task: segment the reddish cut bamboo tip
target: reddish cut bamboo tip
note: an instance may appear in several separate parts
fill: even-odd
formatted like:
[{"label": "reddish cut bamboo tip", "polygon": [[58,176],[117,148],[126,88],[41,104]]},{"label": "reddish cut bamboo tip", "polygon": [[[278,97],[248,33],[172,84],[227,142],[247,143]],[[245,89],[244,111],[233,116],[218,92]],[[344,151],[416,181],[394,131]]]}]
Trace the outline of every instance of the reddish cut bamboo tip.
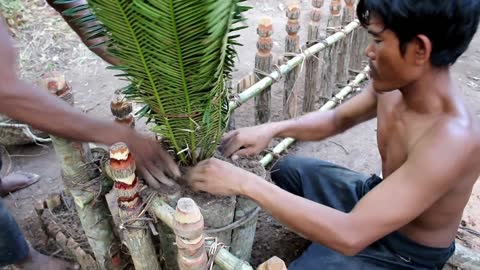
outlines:
[{"label": "reddish cut bamboo tip", "polygon": [[353,7],[354,5],[354,0],[343,0],[345,1],[345,5],[348,7]]},{"label": "reddish cut bamboo tip", "polygon": [[111,145],[109,153],[110,154],[109,165],[112,177],[114,181],[123,183],[130,186],[133,185],[136,178],[135,173],[136,165],[135,167],[135,162],[126,144],[121,142]]},{"label": "reddish cut bamboo tip", "polygon": [[64,74],[63,74],[59,72],[53,71],[52,72],[48,72],[41,75],[41,80],[40,85],[45,89],[46,89],[53,94],[59,96],[70,90],[69,86],[66,82]]},{"label": "reddish cut bamboo tip", "polygon": [[324,4],[324,0],[312,0],[312,6],[316,8],[321,8]]},{"label": "reddish cut bamboo tip", "polygon": [[332,0],[331,4],[330,5],[330,11],[331,15],[340,15],[341,6],[341,2],[338,0]]},{"label": "reddish cut bamboo tip", "polygon": [[272,18],[266,16],[261,18],[259,24],[257,28],[257,34],[261,37],[268,37],[272,35],[273,33],[273,27]]}]

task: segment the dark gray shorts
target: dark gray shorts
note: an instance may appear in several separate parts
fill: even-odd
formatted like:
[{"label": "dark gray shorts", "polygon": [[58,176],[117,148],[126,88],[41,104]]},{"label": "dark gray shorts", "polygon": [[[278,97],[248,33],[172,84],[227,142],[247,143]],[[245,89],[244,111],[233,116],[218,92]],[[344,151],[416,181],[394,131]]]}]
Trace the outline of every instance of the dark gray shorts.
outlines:
[{"label": "dark gray shorts", "polygon": [[[289,265],[289,270],[314,270],[318,269],[325,270],[368,270],[391,269],[410,269],[441,270],[454,251],[455,247],[454,243],[448,248],[434,248],[421,245],[395,231],[374,243],[355,256],[346,256],[318,244],[314,243],[296,260]],[[283,189],[297,195],[344,212],[350,212],[360,199],[382,181],[380,177],[373,175],[369,176],[320,160],[295,157],[286,157],[275,164],[272,169],[272,180]]]}]

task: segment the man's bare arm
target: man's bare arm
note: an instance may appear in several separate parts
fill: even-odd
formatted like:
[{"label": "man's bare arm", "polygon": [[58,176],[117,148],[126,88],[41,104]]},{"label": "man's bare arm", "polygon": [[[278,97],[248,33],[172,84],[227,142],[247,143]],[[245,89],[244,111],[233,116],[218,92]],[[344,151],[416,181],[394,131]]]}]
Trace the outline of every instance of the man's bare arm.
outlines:
[{"label": "man's bare arm", "polygon": [[472,174],[471,168],[478,163],[478,159],[475,155],[478,151],[478,139],[457,124],[448,124],[447,127],[442,127],[434,134],[440,134],[424,138],[416,147],[403,166],[402,166],[363,198],[350,213],[345,213],[291,194],[251,174],[242,177],[240,193],[253,199],[264,209],[269,212],[280,221],[311,240],[347,255],[354,255],[375,241],[411,222],[430,207],[456,184],[458,179],[466,178],[467,174]]},{"label": "man's bare arm", "polygon": [[163,182],[168,181],[154,162],[160,162],[164,170],[172,176],[179,177],[180,173],[174,161],[154,141],[150,140],[129,128],[123,125],[89,116],[69,105],[58,97],[52,95],[46,90],[35,87],[20,80],[17,76],[15,70],[15,52],[5,27],[0,22],[0,112],[12,118],[30,125],[41,130],[69,139],[87,142],[96,142],[109,145],[121,141],[127,143],[141,165],[140,167],[145,168],[149,173],[143,177],[154,177]]},{"label": "man's bare arm", "polygon": [[272,122],[257,126],[242,128],[231,132],[225,135],[222,141],[221,149],[225,156],[229,157],[232,155],[245,156],[256,155],[266,148],[270,142],[275,137],[291,137],[300,141],[318,141],[345,131],[355,125],[376,117],[377,97],[373,88],[370,84],[363,92],[351,99],[334,110],[313,112],[295,119],[278,122]]},{"label": "man's bare arm", "polygon": [[78,0],[74,2],[65,4],[59,4],[55,3],[55,0],[47,0],[47,3],[58,12],[60,13],[63,18],[69,25],[77,34],[85,45],[93,52],[110,64],[114,65],[118,65],[119,61],[112,56],[107,53],[106,46],[99,46],[92,48],[92,46],[103,42],[106,38],[97,38],[89,40],[87,35],[88,29],[82,27],[90,26],[94,26],[100,24],[96,21],[87,23],[83,23],[81,26],[72,22],[72,20],[79,18],[88,14],[92,14],[90,10],[81,11],[77,15],[73,16],[67,16],[62,14],[62,12],[70,8],[82,5],[87,4],[87,0]]},{"label": "man's bare arm", "polygon": [[345,103],[330,111],[319,111],[310,113],[299,118],[276,123],[274,127],[276,131],[276,136],[281,137],[291,137],[301,141],[318,141],[342,132],[358,124],[376,117],[377,101],[377,97],[372,85],[370,83],[364,91]]}]

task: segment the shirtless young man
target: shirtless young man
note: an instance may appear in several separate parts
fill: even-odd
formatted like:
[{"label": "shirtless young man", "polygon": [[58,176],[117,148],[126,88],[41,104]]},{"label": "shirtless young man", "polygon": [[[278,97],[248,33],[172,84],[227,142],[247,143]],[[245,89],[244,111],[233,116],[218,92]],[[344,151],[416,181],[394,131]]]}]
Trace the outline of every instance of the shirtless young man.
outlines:
[{"label": "shirtless young man", "polygon": [[358,124],[376,117],[378,125],[377,137],[384,179],[374,175],[368,176],[319,160],[296,157],[286,157],[272,168],[272,179],[278,185],[273,185],[250,173],[215,159],[205,161],[189,172],[188,178],[194,188],[222,195],[240,194],[250,197],[277,219],[314,242],[304,254],[290,265],[288,269],[369,269],[441,269],[454,251],[454,240],[462,214],[480,170],[480,126],[477,118],[468,112],[459,95],[459,91],[451,76],[450,67],[467,48],[477,30],[480,13],[480,0],[441,1],[435,0],[359,0],[358,16],[374,39],[365,51],[370,61],[372,82],[362,93],[332,111],[311,113],[296,119],[240,129],[226,135],[223,143],[225,154],[243,156],[256,154],[263,150],[274,137],[292,137],[301,141],[318,141],[340,133]]}]

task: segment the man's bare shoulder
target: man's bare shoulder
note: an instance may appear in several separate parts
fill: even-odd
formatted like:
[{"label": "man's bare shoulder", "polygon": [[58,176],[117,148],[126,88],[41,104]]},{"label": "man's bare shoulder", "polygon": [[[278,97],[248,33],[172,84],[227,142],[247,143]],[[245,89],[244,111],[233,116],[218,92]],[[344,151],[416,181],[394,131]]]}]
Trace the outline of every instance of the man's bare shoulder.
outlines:
[{"label": "man's bare shoulder", "polygon": [[480,128],[477,120],[470,114],[465,113],[463,114],[441,116],[436,122],[422,137],[416,145],[413,150],[416,156],[428,159],[431,162],[438,162],[439,164],[431,165],[434,167],[445,165],[445,163],[455,164],[456,170],[460,173],[461,170],[478,170],[476,165],[480,160]]}]

